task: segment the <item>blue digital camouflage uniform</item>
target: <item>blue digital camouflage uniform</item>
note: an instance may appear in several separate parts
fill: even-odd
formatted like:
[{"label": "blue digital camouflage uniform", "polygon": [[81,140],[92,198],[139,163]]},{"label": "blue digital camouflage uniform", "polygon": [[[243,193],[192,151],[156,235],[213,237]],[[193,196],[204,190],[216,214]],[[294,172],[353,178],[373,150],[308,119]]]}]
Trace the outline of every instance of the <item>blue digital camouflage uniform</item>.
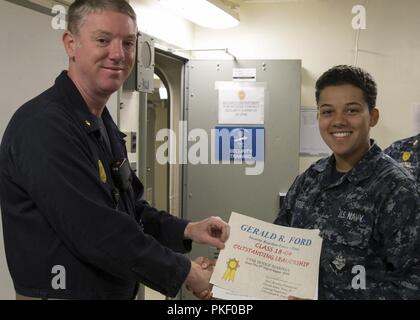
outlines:
[{"label": "blue digital camouflage uniform", "polygon": [[[413,177],[392,159],[384,154],[377,145],[373,145],[354,168],[333,183],[329,182],[335,162],[334,156],[319,160],[296,179],[287,194],[284,203],[275,224],[308,229],[319,229],[323,240],[320,264],[318,299],[413,299],[420,298],[419,244],[420,218],[420,197]],[[363,267],[366,273],[365,283],[367,289],[359,289],[363,284],[361,278],[362,274],[359,266]]]},{"label": "blue digital camouflage uniform", "polygon": [[404,139],[396,141],[383,151],[397,161],[402,165],[416,178],[417,184],[420,184],[420,172],[419,167],[420,155],[419,142],[420,138],[420,134]]}]

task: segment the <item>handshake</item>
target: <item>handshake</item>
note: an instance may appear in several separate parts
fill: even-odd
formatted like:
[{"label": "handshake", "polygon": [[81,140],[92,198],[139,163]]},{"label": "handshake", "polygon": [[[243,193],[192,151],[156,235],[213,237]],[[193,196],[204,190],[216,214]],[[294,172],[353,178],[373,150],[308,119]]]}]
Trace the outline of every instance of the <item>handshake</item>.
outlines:
[{"label": "handshake", "polygon": [[[218,217],[211,217],[198,222],[190,222],[185,229],[184,234],[184,239],[190,239],[197,243],[210,245],[219,249],[223,249],[228,238],[230,229],[228,224]],[[209,282],[213,272],[216,261],[217,260],[204,257],[199,257],[191,262],[191,269],[184,283],[187,289],[193,293],[198,298],[207,300],[212,298],[212,286]]]},{"label": "handshake", "polygon": [[191,267],[190,272],[185,282],[186,288],[190,291],[197,297],[200,299],[208,300],[212,298],[212,286],[209,282],[215,266],[216,260],[203,257],[199,257],[192,261],[191,262]]},{"label": "handshake", "polygon": [[[218,217],[211,217],[202,221],[188,224],[184,233],[185,238],[221,249],[227,248],[221,251],[218,258],[221,265],[216,265],[216,259],[200,257],[191,262],[190,271],[184,282],[187,289],[200,299],[211,299],[213,295],[213,287],[210,281],[214,272],[214,284],[222,290],[215,290],[214,294],[218,297],[224,299],[288,299],[292,300],[311,299],[316,299],[319,276],[319,267],[322,244],[322,238],[318,229],[303,229],[278,226],[233,212],[229,220],[232,227],[231,242],[227,242],[230,232],[230,226]],[[268,245],[260,243],[268,238],[272,240]],[[254,248],[261,250],[241,250],[241,248]],[[246,259],[251,259],[256,263],[246,263]],[[240,272],[236,273],[236,269],[241,265]],[[247,233],[252,233],[253,237],[249,237]],[[264,254],[271,251],[270,255]]]}]

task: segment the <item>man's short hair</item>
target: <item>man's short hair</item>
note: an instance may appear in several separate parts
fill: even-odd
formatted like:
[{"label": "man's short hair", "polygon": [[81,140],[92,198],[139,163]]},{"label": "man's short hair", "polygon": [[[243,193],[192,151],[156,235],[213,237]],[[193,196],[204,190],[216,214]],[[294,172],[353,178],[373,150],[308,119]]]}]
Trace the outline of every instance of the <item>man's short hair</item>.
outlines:
[{"label": "man's short hair", "polygon": [[370,111],[376,106],[377,86],[372,76],[368,73],[362,69],[358,67],[346,65],[338,65],[328,70],[324,73],[319,78],[316,83],[316,99],[317,105],[319,102],[320,94],[322,90],[329,86],[335,86],[349,84],[361,89],[363,92],[365,101],[368,105]]},{"label": "man's short hair", "polygon": [[80,26],[84,17],[89,14],[95,12],[101,12],[107,10],[114,11],[125,14],[129,16],[136,22],[136,14],[134,10],[126,0],[75,0],[69,8],[68,13],[68,30],[72,33],[78,35]]}]

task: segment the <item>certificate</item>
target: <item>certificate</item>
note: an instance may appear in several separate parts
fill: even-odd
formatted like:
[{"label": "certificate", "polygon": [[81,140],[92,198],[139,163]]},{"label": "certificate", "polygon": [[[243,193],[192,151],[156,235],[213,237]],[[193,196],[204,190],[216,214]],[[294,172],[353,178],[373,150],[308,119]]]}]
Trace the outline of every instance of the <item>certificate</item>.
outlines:
[{"label": "certificate", "polygon": [[240,214],[232,212],[229,222],[230,228],[230,236],[223,250],[221,250],[210,282],[216,286],[213,296],[227,299],[231,297],[236,298],[240,297],[254,299],[286,299],[290,296],[306,299],[316,299],[319,269],[319,263],[322,244],[322,239],[319,235],[319,230],[302,229],[279,226]]}]

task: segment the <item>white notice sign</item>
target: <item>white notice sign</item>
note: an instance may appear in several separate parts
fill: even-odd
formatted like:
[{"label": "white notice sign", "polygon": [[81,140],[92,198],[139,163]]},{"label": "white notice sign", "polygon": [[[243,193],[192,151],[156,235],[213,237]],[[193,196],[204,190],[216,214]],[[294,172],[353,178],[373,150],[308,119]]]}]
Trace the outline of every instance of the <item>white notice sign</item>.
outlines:
[{"label": "white notice sign", "polygon": [[256,81],[256,69],[254,68],[235,68],[233,69],[233,73],[232,80],[235,81]]},{"label": "white notice sign", "polygon": [[236,88],[233,87],[219,88],[219,124],[264,124],[264,98],[265,88],[257,86],[240,86],[238,82]]},{"label": "white notice sign", "polygon": [[321,156],[332,154],[329,148],[325,143],[321,137],[319,132],[317,114],[317,109],[306,107],[301,107],[300,116],[300,155]]}]

